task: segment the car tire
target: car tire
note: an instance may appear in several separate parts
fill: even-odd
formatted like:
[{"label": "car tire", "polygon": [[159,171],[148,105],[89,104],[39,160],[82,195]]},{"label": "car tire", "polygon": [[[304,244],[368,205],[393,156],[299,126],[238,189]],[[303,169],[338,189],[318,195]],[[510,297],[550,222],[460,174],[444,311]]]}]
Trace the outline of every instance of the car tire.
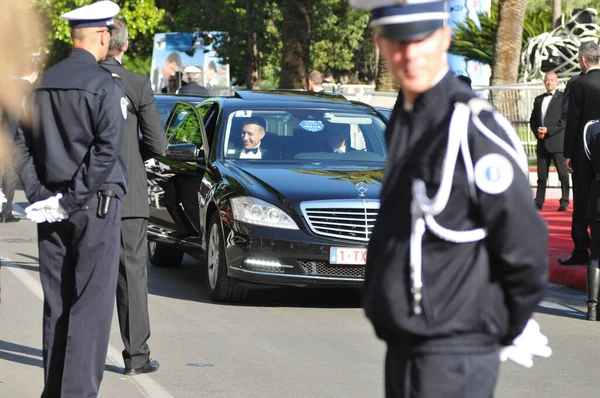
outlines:
[{"label": "car tire", "polygon": [[209,225],[207,244],[205,255],[206,265],[206,285],[210,298],[215,301],[227,302],[243,300],[246,296],[247,292],[238,282],[227,275],[227,268],[222,230],[217,212],[211,218]]},{"label": "car tire", "polygon": [[154,241],[148,240],[148,258],[150,262],[153,266],[166,268],[170,268],[179,267],[183,261],[184,252],[181,251],[164,244]]}]

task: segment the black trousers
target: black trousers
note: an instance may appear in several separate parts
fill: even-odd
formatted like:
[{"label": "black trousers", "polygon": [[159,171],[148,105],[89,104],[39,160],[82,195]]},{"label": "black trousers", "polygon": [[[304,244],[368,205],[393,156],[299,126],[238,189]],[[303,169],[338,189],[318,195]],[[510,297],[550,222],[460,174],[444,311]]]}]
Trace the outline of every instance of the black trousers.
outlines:
[{"label": "black trousers", "polygon": [[150,336],[150,330],[148,306],[147,271],[147,219],[143,218],[122,218],[121,247],[119,266],[119,276],[117,284],[117,309],[121,334],[124,345],[123,357],[126,368],[139,368],[144,366],[149,358],[150,352],[147,342]]},{"label": "black trousers", "polygon": [[495,351],[485,354],[446,354],[410,355],[398,348],[388,345],[385,367],[385,385],[387,398],[486,398],[493,397],[499,370],[499,353]]},{"label": "black trousers", "polygon": [[594,180],[591,184],[590,192],[588,202],[588,210],[587,215],[589,220],[590,232],[590,259],[600,259],[600,181]]},{"label": "black trousers", "polygon": [[564,163],[565,159],[562,153],[554,153],[548,152],[544,145],[538,145],[537,162],[537,170],[538,176],[535,202],[540,205],[544,204],[549,169],[551,162],[553,162],[557,170],[561,186],[561,194],[560,207],[567,207],[569,202],[569,191],[570,187],[569,176]]},{"label": "black trousers", "polygon": [[11,161],[5,161],[2,175],[0,179],[1,181],[1,187],[7,201],[1,205],[0,219],[4,220],[8,218],[12,213],[12,206],[15,192],[18,181],[18,177],[14,170]]},{"label": "black trousers", "polygon": [[594,176],[593,170],[591,164],[585,155],[582,153],[576,158],[572,160],[575,166],[572,176],[573,182],[573,207],[571,233],[572,239],[574,243],[574,247],[573,254],[577,255],[580,254],[587,255],[590,244],[590,237],[588,231],[589,222],[588,215],[588,204],[591,186]]},{"label": "black trousers", "polygon": [[119,240],[121,223],[121,210],[119,200],[112,200],[107,218],[97,218],[98,197],[94,196],[85,209],[72,213],[68,219],[57,223],[38,223],[40,276],[45,299],[43,315],[43,357],[45,384],[42,398],[69,397],[96,397],[102,380],[108,347],[118,271]]}]

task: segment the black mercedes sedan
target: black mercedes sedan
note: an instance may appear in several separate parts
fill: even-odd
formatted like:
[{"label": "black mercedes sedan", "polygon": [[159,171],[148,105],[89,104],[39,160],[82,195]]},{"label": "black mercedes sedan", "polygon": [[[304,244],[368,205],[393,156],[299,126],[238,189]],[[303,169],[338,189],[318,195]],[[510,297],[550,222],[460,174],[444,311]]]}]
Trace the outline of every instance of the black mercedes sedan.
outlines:
[{"label": "black mercedes sedan", "polygon": [[184,252],[206,261],[206,287],[211,298],[218,301],[242,300],[250,287],[270,285],[306,287],[311,286],[332,286],[359,287],[364,280],[367,244],[377,216],[386,152],[384,137],[386,122],[374,109],[364,103],[349,101],[342,97],[302,92],[271,92],[241,91],[230,97],[209,98],[197,105],[182,101],[175,105],[165,125],[169,143],[166,155],[147,165],[150,187],[151,217],[149,223],[149,250],[151,263],[156,266],[179,266]]}]

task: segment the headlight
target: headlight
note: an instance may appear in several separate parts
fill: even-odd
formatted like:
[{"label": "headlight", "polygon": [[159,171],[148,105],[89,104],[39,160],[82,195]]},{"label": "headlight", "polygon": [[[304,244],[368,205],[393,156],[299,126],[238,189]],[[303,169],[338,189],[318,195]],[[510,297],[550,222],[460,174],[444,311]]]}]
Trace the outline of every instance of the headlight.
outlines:
[{"label": "headlight", "polygon": [[235,220],[251,224],[276,228],[291,229],[298,229],[297,225],[287,214],[277,207],[257,198],[249,197],[237,197],[231,199],[233,216]]}]

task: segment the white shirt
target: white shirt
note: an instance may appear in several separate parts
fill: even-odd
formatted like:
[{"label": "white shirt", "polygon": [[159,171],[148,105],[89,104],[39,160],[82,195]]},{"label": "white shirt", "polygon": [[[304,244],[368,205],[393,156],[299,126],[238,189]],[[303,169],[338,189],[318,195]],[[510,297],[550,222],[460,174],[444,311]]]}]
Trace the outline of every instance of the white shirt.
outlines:
[{"label": "white shirt", "polygon": [[552,95],[548,95],[543,98],[541,108],[541,125],[544,126],[544,121],[547,110],[550,102],[556,92],[556,89],[550,93]]},{"label": "white shirt", "polygon": [[254,147],[258,149],[256,153],[254,153],[251,151],[247,151],[246,149],[242,149],[240,153],[240,159],[261,159],[262,157],[262,153],[260,147],[260,143],[258,147]]}]

